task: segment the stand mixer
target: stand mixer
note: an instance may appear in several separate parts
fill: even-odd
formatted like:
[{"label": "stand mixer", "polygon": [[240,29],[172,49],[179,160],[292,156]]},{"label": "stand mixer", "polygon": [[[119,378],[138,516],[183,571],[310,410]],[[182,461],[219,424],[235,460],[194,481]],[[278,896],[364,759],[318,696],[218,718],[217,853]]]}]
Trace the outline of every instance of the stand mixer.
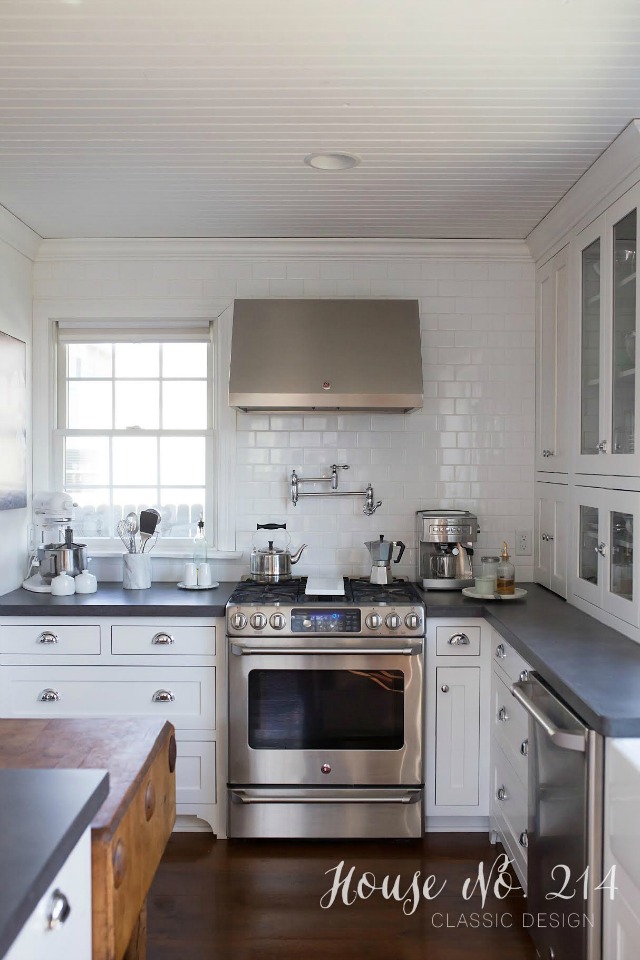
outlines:
[{"label": "stand mixer", "polygon": [[390,566],[394,549],[396,546],[400,548],[398,554],[393,562],[398,563],[403,555],[405,548],[405,544],[401,541],[384,541],[384,535],[380,535],[378,541],[369,541],[364,544],[369,550],[371,557],[372,565],[370,577],[370,582],[376,584],[388,584],[394,581]]},{"label": "stand mixer", "polygon": [[50,582],[53,576],[63,568],[73,575],[82,571],[78,568],[82,563],[86,568],[86,546],[82,544],[64,543],[70,539],[69,535],[64,535],[65,528],[73,521],[75,504],[71,496],[61,492],[52,492],[33,496],[33,507],[35,531],[30,554],[28,574],[22,586],[31,592],[44,593],[52,592]]}]

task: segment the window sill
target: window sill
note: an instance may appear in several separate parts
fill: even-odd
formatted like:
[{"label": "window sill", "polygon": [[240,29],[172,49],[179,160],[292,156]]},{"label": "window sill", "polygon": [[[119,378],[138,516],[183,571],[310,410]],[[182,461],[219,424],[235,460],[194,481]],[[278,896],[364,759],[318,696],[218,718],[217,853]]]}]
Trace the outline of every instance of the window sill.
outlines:
[{"label": "window sill", "polygon": [[[193,555],[193,550],[182,550],[178,549],[170,550],[160,550],[155,549],[148,551],[145,555],[158,558],[182,560],[190,559]],[[243,558],[243,551],[226,551],[208,550],[207,559],[212,561],[219,560],[238,560]],[[125,550],[93,550],[89,545],[87,552],[89,559],[98,559],[119,557],[125,554]]]}]

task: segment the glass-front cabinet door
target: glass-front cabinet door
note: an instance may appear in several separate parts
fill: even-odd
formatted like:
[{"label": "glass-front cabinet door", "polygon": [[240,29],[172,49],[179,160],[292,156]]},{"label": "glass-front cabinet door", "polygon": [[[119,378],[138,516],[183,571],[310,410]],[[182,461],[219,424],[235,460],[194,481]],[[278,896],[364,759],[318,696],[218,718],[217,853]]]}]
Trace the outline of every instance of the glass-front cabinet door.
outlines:
[{"label": "glass-front cabinet door", "polygon": [[575,529],[574,533],[575,553],[574,588],[576,595],[598,606],[629,624],[640,625],[640,604],[638,564],[634,562],[634,538],[640,528],[640,493],[577,487],[574,508]]},{"label": "glass-front cabinet door", "polygon": [[640,473],[640,458],[636,452],[636,425],[638,421],[638,392],[636,388],[636,335],[638,323],[638,283],[636,267],[640,189],[634,188],[614,204],[578,237],[578,269],[580,280],[580,399],[579,403],[578,468],[581,472],[628,476]]}]

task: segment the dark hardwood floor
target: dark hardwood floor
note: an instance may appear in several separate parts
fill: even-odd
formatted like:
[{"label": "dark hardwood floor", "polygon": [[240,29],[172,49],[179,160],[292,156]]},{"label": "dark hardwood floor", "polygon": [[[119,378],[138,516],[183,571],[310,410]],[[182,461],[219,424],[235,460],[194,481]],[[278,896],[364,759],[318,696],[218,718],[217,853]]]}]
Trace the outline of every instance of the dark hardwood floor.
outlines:
[{"label": "dark hardwood floor", "polygon": [[[489,893],[483,906],[479,891],[467,901],[461,896],[465,879],[478,877],[479,861],[483,861],[487,872],[502,849],[490,846],[483,834],[432,834],[419,841],[381,841],[327,842],[217,841],[203,834],[177,834],[170,841],[148,898],[148,960],[313,960],[330,956],[339,960],[489,960],[535,960],[535,950],[521,922],[526,903],[519,888],[502,900]],[[344,860],[343,877],[354,866],[351,895],[364,872],[372,873],[378,886],[388,875],[390,888],[400,875],[399,890],[407,892],[416,871],[420,871],[420,898],[414,913],[405,916],[401,901],[384,898],[380,890],[347,906],[338,895],[332,906],[322,909],[321,898],[331,890],[335,874],[331,871]],[[429,874],[435,875],[438,889],[446,881],[445,888],[434,901],[421,898],[422,885]]]}]

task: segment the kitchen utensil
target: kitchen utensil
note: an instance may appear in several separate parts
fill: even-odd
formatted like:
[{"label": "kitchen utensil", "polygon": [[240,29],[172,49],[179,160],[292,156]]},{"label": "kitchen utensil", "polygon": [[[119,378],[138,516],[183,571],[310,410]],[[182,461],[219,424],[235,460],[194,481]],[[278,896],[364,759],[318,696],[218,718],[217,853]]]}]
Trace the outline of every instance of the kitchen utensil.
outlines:
[{"label": "kitchen utensil", "polygon": [[[291,554],[289,550],[290,538],[286,531],[286,524],[267,523],[269,524],[257,524],[256,531],[285,531],[283,535],[279,535],[266,541],[267,545],[263,546],[265,535],[254,535],[254,542],[250,559],[250,575],[252,579],[274,582],[291,578],[291,566],[297,563],[307,545],[303,543],[296,552]],[[281,545],[274,545],[278,537]]]},{"label": "kitchen utensil", "polygon": [[393,562],[398,563],[403,555],[405,548],[405,544],[401,541],[385,541],[382,533],[377,541],[369,541],[364,544],[370,552],[372,562],[372,566],[370,576],[370,582],[378,584],[387,584],[393,581],[390,564],[392,561],[393,552],[395,547],[399,547],[398,554]]},{"label": "kitchen utensil", "polygon": [[132,544],[128,529],[127,521],[125,519],[121,519],[116,526],[116,531],[128,553],[136,552],[132,548]]},{"label": "kitchen utensil", "polygon": [[125,518],[124,522],[127,535],[129,539],[129,553],[136,553],[136,546],[135,537],[138,532],[139,527],[138,522],[138,518],[135,512],[130,512]]},{"label": "kitchen utensil", "polygon": [[140,552],[143,553],[148,540],[154,535],[157,526],[160,520],[160,515],[157,510],[152,509],[141,510],[139,525],[140,547]]}]

